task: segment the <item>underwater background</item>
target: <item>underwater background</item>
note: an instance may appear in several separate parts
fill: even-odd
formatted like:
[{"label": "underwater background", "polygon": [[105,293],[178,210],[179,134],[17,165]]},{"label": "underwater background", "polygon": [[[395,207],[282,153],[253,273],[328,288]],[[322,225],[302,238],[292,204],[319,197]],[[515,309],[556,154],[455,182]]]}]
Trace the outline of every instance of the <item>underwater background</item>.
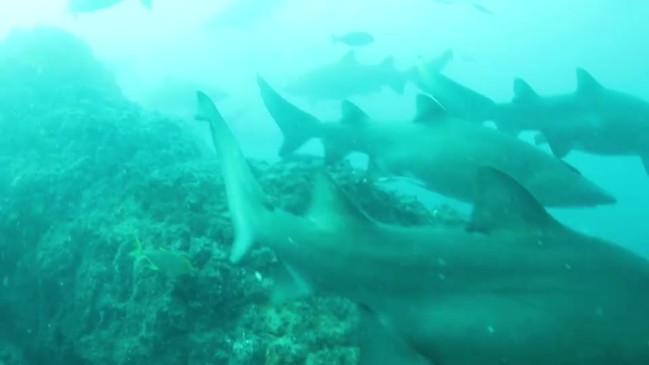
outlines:
[{"label": "underwater background", "polygon": [[[274,203],[292,212],[303,212],[310,198],[310,175],[320,167],[321,144],[312,142],[293,157],[280,160],[277,153],[283,137],[264,107],[255,82],[257,73],[279,86],[323,64],[338,62],[352,47],[331,37],[353,31],[371,34],[374,41],[353,51],[360,63],[377,64],[393,56],[396,69],[407,70],[417,65],[420,56],[431,58],[451,48],[455,55],[443,73],[502,103],[512,98],[512,79],[522,77],[541,94],[569,93],[576,88],[575,68],[584,67],[605,86],[649,100],[648,43],[644,37],[649,3],[631,0],[527,0],[441,1],[299,0],[250,1],[239,9],[239,1],[154,0],[153,10],[129,0],[101,10],[71,14],[65,1],[0,0],[0,355],[0,364],[355,364],[359,352],[353,336],[358,314],[349,302],[335,297],[316,297],[277,307],[265,303],[269,284],[264,274],[278,265],[270,250],[257,249],[243,267],[227,261],[232,232],[217,162],[205,129],[193,121],[195,90],[202,89],[215,98]],[[574,209],[551,209],[552,215],[576,230],[615,242],[648,257],[649,179],[638,157],[605,157],[572,151],[565,160],[618,199],[616,205]],[[364,182],[355,166],[343,163],[331,170],[371,216],[398,224],[460,224],[466,220],[469,206],[402,182],[378,188]],[[414,114],[417,88],[409,83],[401,94],[388,87],[349,98],[373,116],[409,120]],[[340,117],[340,100],[318,100],[292,95],[290,99],[319,117],[333,120]],[[532,142],[531,132],[521,137]]]}]

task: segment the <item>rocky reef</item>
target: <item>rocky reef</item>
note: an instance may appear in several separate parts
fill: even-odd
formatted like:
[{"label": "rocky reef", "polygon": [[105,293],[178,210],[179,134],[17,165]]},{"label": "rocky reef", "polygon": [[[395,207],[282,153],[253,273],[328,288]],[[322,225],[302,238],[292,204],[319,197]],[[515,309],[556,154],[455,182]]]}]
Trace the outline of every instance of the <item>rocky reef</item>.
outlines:
[{"label": "rocky reef", "polygon": [[[59,29],[41,27],[13,32],[0,46],[0,364],[100,364],[105,365],[148,364],[167,365],[188,364],[355,364],[358,352],[354,338],[357,314],[354,305],[336,297],[314,297],[281,305],[269,305],[268,294],[272,280],[266,276],[278,267],[272,251],[257,248],[244,263],[233,267],[227,259],[232,233],[216,156],[207,153],[185,122],[146,112],[123,96],[112,75],[93,56],[91,49],[82,41]],[[349,166],[342,163],[329,171],[345,189],[352,192],[361,207],[378,220],[403,224],[451,224],[463,221],[451,211],[432,215],[418,203],[377,189]],[[310,199],[311,178],[322,163],[316,157],[298,156],[272,165],[259,160],[250,162],[275,204],[298,214],[306,208]],[[183,255],[192,265],[187,275],[174,275],[164,266],[153,267],[134,253],[139,246],[171,255]]]}]

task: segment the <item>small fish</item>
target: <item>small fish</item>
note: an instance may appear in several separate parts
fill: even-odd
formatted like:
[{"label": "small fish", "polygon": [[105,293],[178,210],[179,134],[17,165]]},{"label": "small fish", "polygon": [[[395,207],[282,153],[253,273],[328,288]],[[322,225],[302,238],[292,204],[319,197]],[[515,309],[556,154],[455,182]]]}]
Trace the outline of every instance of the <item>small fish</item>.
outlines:
[{"label": "small fish", "polygon": [[136,247],[129,255],[134,257],[138,262],[143,260],[147,263],[149,268],[155,271],[159,271],[172,278],[175,278],[189,274],[194,270],[192,263],[187,257],[185,253],[177,251],[173,251],[161,248],[157,249],[143,249],[141,242],[137,236],[135,242]]},{"label": "small fish", "polygon": [[[123,0],[68,0],[67,2],[68,10],[74,14],[79,13],[92,12],[105,9],[113,6],[121,2]],[[152,7],[152,0],[139,0],[142,5],[149,9],[153,8]]]},{"label": "small fish", "polygon": [[349,46],[356,47],[365,46],[370,44],[374,42],[374,37],[370,34],[366,32],[358,31],[356,32],[350,32],[340,35],[332,34],[331,38],[333,43],[342,43]]}]

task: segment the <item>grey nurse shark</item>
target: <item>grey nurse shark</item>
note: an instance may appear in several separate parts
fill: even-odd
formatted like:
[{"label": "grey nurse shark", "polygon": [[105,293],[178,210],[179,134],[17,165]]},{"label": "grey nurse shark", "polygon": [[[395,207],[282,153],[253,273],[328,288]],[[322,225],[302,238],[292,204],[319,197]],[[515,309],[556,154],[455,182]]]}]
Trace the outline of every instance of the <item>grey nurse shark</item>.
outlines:
[{"label": "grey nurse shark", "polygon": [[406,81],[405,75],[396,69],[394,63],[394,58],[389,57],[377,64],[362,64],[357,60],[355,51],[350,50],[340,59],[334,62],[325,64],[305,73],[287,85],[284,90],[289,93],[305,97],[313,101],[325,99],[341,100],[352,96],[368,94],[381,91],[386,86],[399,94],[403,93]]},{"label": "grey nurse shark", "polygon": [[390,122],[373,120],[357,106],[348,101],[343,102],[341,123],[324,123],[288,102],[280,95],[262,78],[258,78],[261,96],[270,114],[284,134],[285,139],[279,154],[284,156],[294,151],[311,138],[322,138],[325,150],[325,159],[329,162],[335,162],[351,151],[363,152],[369,156],[369,172],[372,177],[411,177],[417,179],[427,188],[438,193],[467,202],[472,202],[474,190],[473,177],[481,167],[493,167],[512,176],[546,206],[567,207],[592,206],[615,203],[615,199],[564,162],[516,138],[487,127],[450,116],[433,100],[421,94],[417,99],[417,115],[413,121]]},{"label": "grey nurse shark", "polygon": [[576,92],[547,96],[542,96],[537,93],[522,79],[515,79],[514,84],[514,98],[511,102],[496,103],[487,97],[438,73],[429,73],[430,77],[420,85],[424,90],[430,93],[454,114],[475,121],[493,120],[500,129],[515,134],[525,130],[540,131],[544,137],[536,140],[547,142],[555,155],[562,158],[574,149],[589,153],[605,155],[636,155],[640,157],[649,174],[649,103],[634,96],[604,87],[584,69],[578,67],[577,74],[578,86]]},{"label": "grey nurse shark", "polygon": [[[601,155],[639,155],[646,170],[649,174],[649,102],[628,94],[604,87],[587,72],[579,67],[577,71],[578,89],[572,96],[543,97],[537,94],[522,80],[518,80],[519,88],[518,104],[526,106],[528,112],[538,112],[539,110],[529,110],[541,103],[542,108],[557,115],[556,122],[545,122],[551,127],[543,127],[539,129],[556,155],[562,157],[573,149]],[[509,113],[501,120],[515,128],[517,124],[528,128],[533,127],[522,122],[520,112]]]},{"label": "grey nurse shark", "polygon": [[[283,90],[294,95],[304,97],[314,102],[322,100],[333,100],[340,101],[351,97],[370,94],[382,91],[386,87],[398,94],[403,94],[406,83],[416,81],[417,75],[416,68],[401,71],[395,67],[394,57],[388,57],[376,64],[358,62],[355,51],[350,50],[339,60],[319,66],[307,72],[285,86]],[[452,57],[452,52],[448,51],[427,63],[427,67],[440,72]]]},{"label": "grey nurse shark", "polygon": [[290,274],[296,288],[305,293],[325,293],[340,296],[357,303],[363,314],[360,335],[360,363],[364,365],[499,365],[503,364],[548,365],[647,365],[649,360],[649,262],[617,245],[575,232],[553,219],[530,194],[512,178],[492,168],[481,168],[476,175],[476,196],[470,223],[465,227],[407,227],[383,224],[367,216],[325,175],[317,177],[311,207],[304,216],[294,215],[271,205],[251,170],[231,131],[210,99],[199,91],[197,118],[209,122],[223,177],[235,235],[230,260],[239,263],[254,244],[271,247]]}]

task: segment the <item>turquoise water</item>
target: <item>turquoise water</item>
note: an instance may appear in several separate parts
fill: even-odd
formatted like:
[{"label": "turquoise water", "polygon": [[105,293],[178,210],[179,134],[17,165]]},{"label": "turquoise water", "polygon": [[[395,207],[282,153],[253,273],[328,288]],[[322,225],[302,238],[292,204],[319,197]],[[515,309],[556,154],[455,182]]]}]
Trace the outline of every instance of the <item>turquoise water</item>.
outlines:
[{"label": "turquoise water", "polygon": [[[280,159],[277,152],[284,138],[259,95],[258,74],[298,108],[324,120],[340,120],[342,100],[352,101],[373,119],[409,123],[416,113],[415,98],[422,91],[411,78],[419,64],[452,49],[453,56],[441,73],[501,104],[513,99],[513,79],[523,78],[541,95],[572,93],[577,87],[575,68],[584,67],[605,87],[649,101],[648,43],[643,37],[649,5],[640,1],[535,0],[377,1],[364,0],[260,1],[154,0],[152,10],[132,0],[94,11],[72,14],[65,1],[0,1],[0,221],[0,364],[359,364],[359,341],[354,335],[360,321],[355,299],[333,290],[333,294],[276,306],[267,303],[273,280],[268,272],[281,267],[270,249],[255,250],[248,262],[239,267],[227,261],[233,233],[220,174],[207,126],[194,121],[197,89],[213,98],[274,204],[296,214],[305,211],[310,197],[310,174],[320,166],[323,149],[319,140],[310,141],[298,152],[307,156]],[[576,231],[610,241],[641,256],[648,257],[649,178],[638,155],[606,156],[573,150],[563,159],[618,200],[611,206],[548,209],[555,218]],[[351,198],[375,219],[404,226],[427,224],[455,226],[470,218],[471,205],[410,181],[382,184],[378,190],[363,183],[366,159],[362,152],[351,155],[354,170],[344,162],[333,170],[340,183],[355,192]],[[332,41],[332,36],[362,31],[355,41],[369,44],[354,46]],[[342,66],[351,49],[356,64],[377,68],[348,71]],[[522,132],[520,139],[533,145],[535,132]],[[291,89],[291,83],[303,77],[303,89]],[[537,147],[550,157],[552,152],[546,145]],[[643,364],[642,351],[638,359],[623,364]],[[133,254],[139,241],[146,250]]]}]

